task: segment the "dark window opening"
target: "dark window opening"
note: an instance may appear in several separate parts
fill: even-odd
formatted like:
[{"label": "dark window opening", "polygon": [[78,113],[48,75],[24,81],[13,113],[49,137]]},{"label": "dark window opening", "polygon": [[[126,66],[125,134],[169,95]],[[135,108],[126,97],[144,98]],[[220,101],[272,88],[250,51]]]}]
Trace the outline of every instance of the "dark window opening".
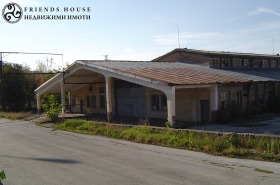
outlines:
[{"label": "dark window opening", "polygon": [[166,111],[167,109],[167,99],[165,95],[161,95],[161,109],[162,111]]},{"label": "dark window opening", "polygon": [[229,92],[221,92],[221,107],[223,108],[227,108],[229,106],[230,100],[230,96]]},{"label": "dark window opening", "polygon": [[151,95],[151,107],[152,111],[159,111],[159,95]]},{"label": "dark window opening", "polygon": [[91,96],[91,106],[92,108],[96,108],[96,96]]},{"label": "dark window opening", "polygon": [[86,107],[89,108],[91,107],[90,96],[86,96]]},{"label": "dark window opening", "polygon": [[99,87],[99,94],[104,94],[105,92],[105,88],[103,87]]},{"label": "dark window opening", "polygon": [[101,95],[99,96],[100,100],[100,107],[101,109],[105,109],[106,107],[106,100],[105,95]]},{"label": "dark window opening", "polygon": [[232,100],[234,105],[236,106],[240,106],[241,102],[240,104],[240,92],[233,92],[232,95]]}]

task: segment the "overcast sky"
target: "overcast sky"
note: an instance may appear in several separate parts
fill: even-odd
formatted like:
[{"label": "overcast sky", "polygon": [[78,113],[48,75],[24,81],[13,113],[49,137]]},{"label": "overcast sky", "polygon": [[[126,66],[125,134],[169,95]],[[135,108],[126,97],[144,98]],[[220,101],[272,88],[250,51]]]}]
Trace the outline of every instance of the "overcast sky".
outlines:
[{"label": "overcast sky", "polygon": [[[12,0],[22,7],[59,7],[61,11],[64,7],[90,7],[90,11],[91,20],[53,20],[35,21],[21,20],[13,25],[8,23],[0,16],[0,51],[46,52],[63,54],[64,65],[79,59],[104,59],[104,55],[108,55],[108,59],[129,60],[150,60],[179,47],[178,41],[177,22],[179,26],[180,44],[181,48],[185,48],[222,51],[247,52],[273,54],[273,40],[274,42],[274,53],[280,53],[280,0],[169,0],[58,0]],[[35,69],[36,60],[44,60],[45,55],[8,55],[2,60],[17,63],[25,63]],[[58,67],[62,65],[62,57],[47,56],[54,59]],[[0,6],[1,11],[5,4],[9,3],[9,0],[1,0]],[[58,14],[66,15],[63,11]]]}]

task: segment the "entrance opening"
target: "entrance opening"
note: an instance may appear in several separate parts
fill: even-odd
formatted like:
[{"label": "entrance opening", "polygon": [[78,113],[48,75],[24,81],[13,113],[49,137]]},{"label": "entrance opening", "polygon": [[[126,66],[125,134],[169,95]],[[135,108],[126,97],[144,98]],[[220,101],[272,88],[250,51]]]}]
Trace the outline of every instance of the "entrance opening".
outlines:
[{"label": "entrance opening", "polygon": [[200,101],[201,107],[201,122],[206,124],[210,122],[209,106],[209,100],[202,100]]}]

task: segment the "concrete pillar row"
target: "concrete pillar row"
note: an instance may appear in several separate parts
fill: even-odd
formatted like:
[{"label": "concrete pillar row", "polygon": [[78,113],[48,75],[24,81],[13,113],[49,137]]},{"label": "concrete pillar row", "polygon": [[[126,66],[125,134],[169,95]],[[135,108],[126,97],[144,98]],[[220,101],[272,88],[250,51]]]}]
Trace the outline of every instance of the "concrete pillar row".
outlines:
[{"label": "concrete pillar row", "polygon": [[175,100],[175,86],[170,87],[169,89],[165,90],[166,98],[167,96],[167,107],[168,115],[167,119],[170,124],[171,127],[174,127],[175,125],[176,117]]},{"label": "concrete pillar row", "polygon": [[107,112],[107,116],[108,122],[111,122],[112,120],[112,107],[113,109],[112,102],[112,77],[108,76],[105,76],[106,90],[106,98]]},{"label": "concrete pillar row", "polygon": [[210,105],[211,109],[211,119],[212,123],[214,121],[216,121],[217,115],[216,116],[218,109],[218,85],[213,85],[210,89],[210,103],[211,107]]},{"label": "concrete pillar row", "polygon": [[71,99],[71,94],[72,93],[68,92],[68,108],[70,112],[72,112]]},{"label": "concrete pillar row", "polygon": [[210,93],[210,99],[211,107],[211,111],[217,111],[218,109],[218,87],[217,85],[213,85],[211,88]]},{"label": "concrete pillar row", "polygon": [[64,82],[62,81],[60,82],[61,88],[61,101],[62,111],[61,111],[64,115],[65,111],[65,91]]},{"label": "concrete pillar row", "polygon": [[36,94],[37,107],[37,111],[40,116],[41,113],[41,99],[40,95]]}]

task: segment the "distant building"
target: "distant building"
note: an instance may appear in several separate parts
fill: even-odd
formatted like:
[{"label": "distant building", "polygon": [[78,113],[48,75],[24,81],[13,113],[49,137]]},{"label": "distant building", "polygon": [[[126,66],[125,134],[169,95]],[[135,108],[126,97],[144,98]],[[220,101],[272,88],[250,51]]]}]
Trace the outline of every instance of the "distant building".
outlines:
[{"label": "distant building", "polygon": [[[269,105],[273,104],[279,95],[280,65],[280,55],[267,55],[244,53],[222,52],[218,52],[184,49],[176,49],[151,61],[113,61],[79,60],[70,66],[62,73],[55,76],[51,79],[35,90],[37,97],[37,107],[41,110],[40,96],[45,93],[56,92],[61,92],[63,111],[67,108],[73,112],[79,112],[89,114],[106,114],[109,120],[115,116],[121,117],[158,118],[167,119],[173,127],[177,123],[183,124],[194,123],[207,123],[216,120],[218,111],[232,107],[238,110],[242,113],[248,113],[260,111],[267,109]],[[69,93],[70,101],[70,105],[65,106],[65,92]]]}]

